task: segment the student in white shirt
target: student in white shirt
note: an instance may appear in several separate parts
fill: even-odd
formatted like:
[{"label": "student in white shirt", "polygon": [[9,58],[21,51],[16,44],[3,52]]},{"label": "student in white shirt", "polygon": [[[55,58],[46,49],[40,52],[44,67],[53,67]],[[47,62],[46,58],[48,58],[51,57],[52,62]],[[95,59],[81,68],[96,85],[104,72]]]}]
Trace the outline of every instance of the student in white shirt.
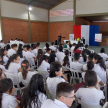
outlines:
[{"label": "student in white shirt", "polygon": [[106,68],[103,58],[99,55],[95,55],[93,59],[93,61],[96,65],[94,68],[94,70],[96,73],[100,78],[105,85],[106,83]]},{"label": "student in white shirt", "polygon": [[73,52],[75,48],[76,44],[74,42],[71,48],[71,52]]},{"label": "student in white shirt", "polygon": [[27,87],[30,81],[32,76],[37,73],[35,72],[33,72],[29,71],[30,67],[29,62],[27,60],[23,60],[25,61],[22,61],[21,65],[21,69],[22,71],[18,73],[19,83],[23,82],[22,83],[23,85]]},{"label": "student in white shirt", "polygon": [[23,58],[25,58],[25,54],[27,51],[27,45],[24,45],[23,48],[22,52]]},{"label": "student in white shirt", "polygon": [[33,75],[28,86],[27,87],[24,91],[21,97],[21,108],[40,108],[41,106],[47,98],[45,95],[44,90],[45,92],[44,87],[44,81],[43,77],[39,74],[34,74],[36,75]]},{"label": "student in white shirt", "polygon": [[4,49],[5,45],[6,46],[3,41],[2,39],[0,45],[1,49]]},{"label": "student in white shirt", "polygon": [[48,48],[45,50],[47,51],[45,55],[49,57],[51,52],[51,50],[52,49]]},{"label": "student in white shirt", "polygon": [[52,51],[56,51],[56,47],[54,47],[54,42],[51,42],[51,46],[49,47]]},{"label": "student in white shirt", "polygon": [[56,56],[60,64],[63,64],[63,60],[65,56],[65,54],[63,52],[63,47],[61,46],[59,46],[59,50],[56,54]]},{"label": "student in white shirt", "polygon": [[83,103],[90,105],[99,105],[100,104],[100,100],[103,99],[105,99],[103,92],[104,91],[101,91],[98,85],[98,82],[96,73],[93,71],[87,71],[85,75],[85,78],[86,88],[82,88],[78,89],[78,90],[75,94],[77,98],[80,98]]},{"label": "student in white shirt", "polygon": [[74,88],[71,84],[64,82],[62,82],[57,85],[56,98],[54,101],[49,99],[45,101],[41,107],[42,108],[67,108],[71,107],[74,100],[75,100],[74,93]]},{"label": "student in white shirt", "polygon": [[31,51],[37,58],[38,48],[37,44],[34,44],[33,48],[35,48]]},{"label": "student in white shirt", "polygon": [[67,48],[70,49],[69,45],[69,41],[66,41]]},{"label": "student in white shirt", "polygon": [[51,62],[50,70],[50,74],[48,78],[47,77],[47,81],[46,81],[49,92],[51,94],[53,99],[57,98],[56,97],[56,88],[58,83],[67,81],[67,79],[65,75],[63,75],[62,68],[62,67],[59,63],[55,62],[53,62],[52,64]]},{"label": "student in white shirt", "polygon": [[18,72],[21,72],[21,66],[19,64],[20,60],[20,56],[17,54],[15,54],[11,56],[8,61],[6,65],[6,69],[8,69],[8,72],[15,74],[18,74]]},{"label": "student in white shirt", "polygon": [[0,68],[0,80],[4,78],[4,73],[1,67]]},{"label": "student in white shirt", "polygon": [[83,69],[83,65],[78,62],[79,58],[80,58],[80,54],[79,53],[75,53],[74,56],[74,62],[71,62],[70,64],[70,68],[73,69],[78,70],[82,70]]},{"label": "student in white shirt", "polygon": [[50,64],[48,62],[49,57],[45,55],[44,54],[40,60],[39,62],[38,60],[38,67],[39,65],[38,70],[39,70],[43,71],[48,72],[48,69],[50,69]]},{"label": "student in white shirt", "polygon": [[50,65],[52,62],[57,62],[58,60],[56,56],[55,51],[51,51],[48,62],[49,62]]},{"label": "student in white shirt", "polygon": [[50,47],[49,46],[49,45],[50,44],[46,43],[44,48],[42,49],[45,50]]},{"label": "student in white shirt", "polygon": [[7,55],[9,57],[13,55],[14,54],[16,54],[17,48],[17,44],[12,44],[11,47],[12,48],[8,50]]},{"label": "student in white shirt", "polygon": [[108,55],[106,54],[105,53],[105,49],[103,48],[101,48],[100,53],[97,54],[100,55],[104,60],[105,58],[105,62],[107,58],[108,60]]},{"label": "student in white shirt", "polygon": [[80,47],[79,50],[83,51],[84,50],[84,46],[83,43],[80,43]]},{"label": "student in white shirt", "polygon": [[0,100],[1,98],[0,103],[1,106],[0,107],[3,108],[9,108],[9,106],[13,108],[18,108],[21,106],[19,104],[13,95],[15,93],[15,89],[13,88],[13,84],[12,80],[8,78],[5,78],[1,80],[0,83]]}]

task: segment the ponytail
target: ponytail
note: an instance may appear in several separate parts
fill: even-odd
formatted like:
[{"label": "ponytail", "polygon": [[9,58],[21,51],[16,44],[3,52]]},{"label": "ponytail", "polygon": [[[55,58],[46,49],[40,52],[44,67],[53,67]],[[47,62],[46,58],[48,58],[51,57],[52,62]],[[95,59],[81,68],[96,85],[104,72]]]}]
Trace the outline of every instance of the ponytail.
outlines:
[{"label": "ponytail", "polygon": [[2,93],[0,91],[0,108],[2,108]]},{"label": "ponytail", "polygon": [[86,62],[87,60],[86,52],[84,51],[82,51],[82,53],[83,61]]}]

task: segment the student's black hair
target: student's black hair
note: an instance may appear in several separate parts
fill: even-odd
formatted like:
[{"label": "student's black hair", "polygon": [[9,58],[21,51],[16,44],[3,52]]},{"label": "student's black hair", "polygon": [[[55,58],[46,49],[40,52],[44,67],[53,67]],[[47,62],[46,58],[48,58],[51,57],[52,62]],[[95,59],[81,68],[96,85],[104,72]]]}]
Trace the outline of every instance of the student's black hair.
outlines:
[{"label": "student's black hair", "polygon": [[80,46],[83,47],[83,43],[80,43]]},{"label": "student's black hair", "polygon": [[34,44],[31,44],[31,48],[33,48]]},{"label": "student's black hair", "polygon": [[24,45],[23,48],[27,48],[27,45]]},{"label": "student's black hair", "polygon": [[0,84],[0,108],[2,108],[2,97],[3,93],[8,92],[8,90],[10,95],[12,92],[13,87],[13,83],[11,79],[7,78],[3,78],[5,79],[1,79]]},{"label": "student's black hair", "polygon": [[80,54],[79,53],[75,53],[74,56],[74,60],[79,60],[80,56]]},{"label": "student's black hair", "polygon": [[57,85],[56,93],[56,97],[57,99],[61,97],[62,96],[67,96],[67,98],[69,94],[73,91],[74,91],[74,89],[73,85],[66,82],[62,82]]},{"label": "student's black hair", "polygon": [[33,47],[33,49],[37,48],[37,44],[34,44]]},{"label": "student's black hair", "polygon": [[17,38],[14,39],[17,40]]},{"label": "student's black hair", "polygon": [[52,49],[49,48],[47,48],[46,51],[48,52]]},{"label": "student's black hair", "polygon": [[51,78],[56,77],[56,76],[55,72],[59,72],[61,70],[59,69],[63,67],[58,63],[56,62],[52,62],[50,66],[50,72],[49,77]]},{"label": "student's black hair", "polygon": [[54,45],[54,42],[51,42],[51,45]]},{"label": "student's black hair", "polygon": [[13,44],[12,43],[11,48],[17,47],[17,44]]},{"label": "student's black hair", "polygon": [[22,46],[24,45],[20,44],[19,45],[18,50],[22,50]]},{"label": "student's black hair", "polygon": [[3,42],[3,40],[0,41]]},{"label": "student's black hair", "polygon": [[39,92],[42,93],[44,93],[45,89],[44,91],[44,83],[43,78],[40,74],[36,74],[34,75],[33,75],[29,83],[29,84],[22,94],[21,99],[21,108],[32,108],[32,105],[34,105],[34,108],[40,108],[41,106],[41,101],[39,99]]},{"label": "student's black hair", "polygon": [[94,54],[92,52],[88,57],[89,60],[92,61],[94,56]]},{"label": "student's black hair", "polygon": [[94,67],[94,62],[92,61],[88,61],[87,64],[87,70],[92,70]]},{"label": "student's black hair", "polygon": [[27,45],[27,50],[29,50],[31,48],[30,45]]},{"label": "student's black hair", "polygon": [[79,47],[79,45],[77,44],[74,49],[74,51],[78,49]]},{"label": "student's black hair", "polygon": [[49,60],[48,62],[51,64],[53,62],[55,62],[55,56],[56,58],[55,51],[53,51],[50,53]]},{"label": "student's black hair", "polygon": [[21,41],[23,41],[22,38]]},{"label": "student's black hair", "polygon": [[84,51],[82,51],[82,53],[83,61],[86,62],[87,60],[86,52]]},{"label": "student's black hair", "polygon": [[59,49],[59,51],[62,52],[63,50],[63,48],[60,44]]},{"label": "student's black hair", "polygon": [[1,48],[0,53],[0,58],[1,56],[0,64],[2,64],[2,66],[4,62],[3,61],[3,52]]},{"label": "student's black hair", "polygon": [[38,43],[37,41],[37,47],[40,45],[39,41]]},{"label": "student's black hair", "polygon": [[73,43],[73,46],[77,45],[75,44],[77,43]]},{"label": "student's black hair", "polygon": [[49,49],[49,44],[47,43],[45,45],[47,50],[48,47]]},{"label": "student's black hair", "polygon": [[13,62],[14,59],[18,59],[16,58],[20,56],[18,54],[14,54],[11,56],[10,57],[5,67],[7,70],[11,62]]},{"label": "student's black hair", "polygon": [[39,61],[38,59],[38,68],[40,66],[43,60],[45,60],[45,61],[49,59],[49,57],[45,55],[43,55],[40,59]]},{"label": "student's black hair", "polygon": [[69,66],[70,65],[69,62],[69,51],[67,50],[66,49],[65,54],[67,56],[64,57],[63,62],[63,66],[67,66],[65,65]]},{"label": "student's black hair", "polygon": [[98,61],[97,62],[96,64],[99,64],[101,68],[103,68],[106,72],[106,68],[105,63],[102,57],[101,56],[96,54],[95,56],[94,54],[94,59]]},{"label": "student's black hair", "polygon": [[43,52],[42,49],[38,49],[37,60],[38,60],[43,56]]},{"label": "student's black hair", "polygon": [[3,72],[3,71],[0,67],[0,78],[1,80],[1,76]]},{"label": "student's black hair", "polygon": [[100,53],[105,53],[105,49],[103,48],[101,48]]},{"label": "student's black hair", "polygon": [[88,48],[89,47],[87,43],[85,46],[85,48]]},{"label": "student's black hair", "polygon": [[91,87],[92,86],[96,86],[98,79],[97,81],[97,76],[95,72],[91,70],[87,70],[85,74],[85,78],[84,76],[86,86]]},{"label": "student's black hair", "polygon": [[68,41],[66,41],[66,44],[70,42]]},{"label": "student's black hair", "polygon": [[6,46],[6,47],[7,52],[10,48],[10,45],[8,43]]}]

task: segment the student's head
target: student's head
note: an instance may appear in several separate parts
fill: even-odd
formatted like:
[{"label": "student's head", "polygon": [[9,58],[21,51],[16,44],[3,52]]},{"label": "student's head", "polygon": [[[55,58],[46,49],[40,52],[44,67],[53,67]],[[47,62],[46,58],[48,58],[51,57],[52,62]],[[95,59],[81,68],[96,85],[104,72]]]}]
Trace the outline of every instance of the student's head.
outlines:
[{"label": "student's head", "polygon": [[34,44],[33,47],[33,49],[37,49],[37,44]]},{"label": "student's head", "polygon": [[77,61],[79,60],[80,56],[80,54],[79,53],[75,53],[74,56],[74,60]]},{"label": "student's head", "polygon": [[38,41],[37,43],[37,47],[40,47],[40,43]]},{"label": "student's head", "polygon": [[49,44],[47,43],[45,44],[46,48],[49,48]]},{"label": "student's head", "polygon": [[16,37],[15,40],[18,40]]},{"label": "student's head", "polygon": [[63,66],[64,66],[68,65],[69,67],[69,56],[68,58],[69,54],[69,51],[67,50],[66,49],[65,54],[67,56],[64,57],[63,62]]},{"label": "student's head", "polygon": [[27,51],[27,45],[24,45],[23,48],[24,51]]},{"label": "student's head", "polygon": [[58,77],[62,76],[62,67],[59,63],[55,62],[52,62],[50,66],[50,73],[49,77],[53,78],[54,77]]},{"label": "student's head", "polygon": [[105,53],[105,49],[103,48],[101,48],[100,53]]},{"label": "student's head", "polygon": [[94,67],[94,62],[92,61],[88,61],[87,64],[87,70],[92,70]]},{"label": "student's head", "polygon": [[40,74],[37,74],[33,75],[30,81],[28,86],[27,87],[24,91],[21,98],[21,107],[23,108],[27,108],[29,105],[29,108],[32,108],[32,104],[36,105],[33,107],[38,108],[40,108],[40,104],[39,100],[40,98],[39,97],[39,93],[44,93],[44,81],[42,80],[44,80],[42,76]]},{"label": "student's head", "polygon": [[43,55],[43,53],[42,49],[38,49],[38,55]]},{"label": "student's head", "polygon": [[46,49],[46,50],[49,55],[51,53],[51,49],[49,48]]},{"label": "student's head", "polygon": [[54,42],[51,42],[51,45],[54,46]]},{"label": "student's head", "polygon": [[66,44],[69,45],[69,41],[66,41]]},{"label": "student's head", "polygon": [[75,50],[79,49],[79,45],[77,44],[74,49]]},{"label": "student's head", "polygon": [[1,49],[0,53],[2,53],[2,57],[3,56],[7,55],[7,53],[5,49]]},{"label": "student's head", "polygon": [[1,43],[3,43],[3,40],[1,40]]},{"label": "student's head", "polygon": [[22,46],[23,48],[22,44],[19,44],[18,50],[22,50]]},{"label": "student's head", "polygon": [[2,69],[0,67],[0,80],[4,78],[4,73]]},{"label": "student's head", "polygon": [[71,107],[74,100],[75,100],[74,93],[74,87],[72,86],[73,85],[65,82],[62,82],[57,85],[56,96],[57,99],[65,104],[69,107]]},{"label": "student's head", "polygon": [[17,44],[12,44],[11,47],[12,49],[16,50],[17,48]]},{"label": "student's head", "polygon": [[83,43],[80,43],[80,47],[83,47]]},{"label": "student's head", "polygon": [[20,40],[23,42],[23,39]]},{"label": "student's head", "polygon": [[88,61],[93,61],[94,54],[92,52],[88,57]]},{"label": "student's head", "polygon": [[91,70],[87,70],[85,74],[85,79],[84,77],[86,85],[86,86],[91,87],[92,86],[96,86],[97,82],[98,82],[96,73],[95,72]]},{"label": "student's head", "polygon": [[27,45],[27,51],[31,51],[31,49],[30,45]]},{"label": "student's head", "polygon": [[26,79],[27,74],[30,67],[29,62],[27,60],[23,60],[21,64],[22,75],[24,80]]},{"label": "student's head", "polygon": [[55,51],[51,51],[49,58],[49,63],[52,64],[50,63],[55,62],[55,56],[56,58]]},{"label": "student's head", "polygon": [[8,43],[6,46],[6,47],[7,52],[10,48],[10,45]]},{"label": "student's head", "polygon": [[59,49],[59,51],[62,52],[63,50],[63,48],[60,44]]},{"label": "student's head", "polygon": [[76,46],[76,43],[73,43],[73,46]]},{"label": "student's head", "polygon": [[88,49],[89,47],[87,43],[85,46],[85,49]]}]

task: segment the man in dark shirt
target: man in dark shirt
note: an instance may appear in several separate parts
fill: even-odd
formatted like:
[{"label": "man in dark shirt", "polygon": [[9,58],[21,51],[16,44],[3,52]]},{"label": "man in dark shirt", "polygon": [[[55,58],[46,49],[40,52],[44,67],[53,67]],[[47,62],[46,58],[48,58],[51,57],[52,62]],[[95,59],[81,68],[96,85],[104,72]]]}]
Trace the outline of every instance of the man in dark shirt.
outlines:
[{"label": "man in dark shirt", "polygon": [[85,47],[84,51],[85,51],[87,55],[90,55],[91,53],[89,49],[88,50],[89,47],[86,43]]},{"label": "man in dark shirt", "polygon": [[62,44],[61,43],[61,39],[62,37],[60,32],[60,35],[58,37],[58,45]]},{"label": "man in dark shirt", "polygon": [[85,44],[85,40],[83,36],[81,40],[82,42],[83,40],[83,44]]}]

